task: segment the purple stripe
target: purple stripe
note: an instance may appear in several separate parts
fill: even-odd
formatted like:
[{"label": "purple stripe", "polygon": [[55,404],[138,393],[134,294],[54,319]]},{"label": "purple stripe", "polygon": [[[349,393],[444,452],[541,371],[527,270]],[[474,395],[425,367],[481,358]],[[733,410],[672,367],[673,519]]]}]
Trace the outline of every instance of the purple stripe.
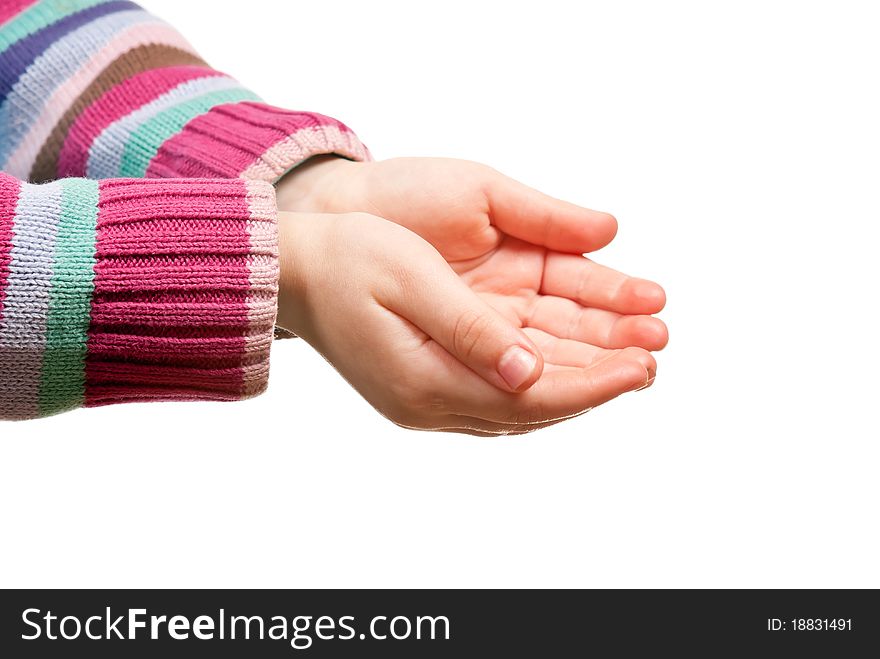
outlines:
[{"label": "purple stripe", "polygon": [[118,0],[94,6],[66,17],[19,41],[2,53],[0,53],[0,106],[4,102],[18,79],[51,44],[77,28],[101,16],[121,11],[140,9],[136,4],[127,0]]}]

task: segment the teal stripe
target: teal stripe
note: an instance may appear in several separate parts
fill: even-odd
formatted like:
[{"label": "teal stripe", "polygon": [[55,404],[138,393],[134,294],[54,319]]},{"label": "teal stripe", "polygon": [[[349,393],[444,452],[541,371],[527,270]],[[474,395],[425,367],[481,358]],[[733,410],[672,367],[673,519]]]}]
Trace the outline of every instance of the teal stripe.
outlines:
[{"label": "teal stripe", "polygon": [[181,131],[187,123],[196,117],[207,112],[215,106],[249,100],[256,101],[260,98],[246,89],[229,89],[212,92],[172,107],[152,117],[132,133],[125,145],[119,176],[126,177],[143,177],[151,161],[164,142]]},{"label": "teal stripe", "polygon": [[94,288],[94,273],[99,191],[98,181],[69,178],[61,181],[63,188],[61,216],[58,224],[46,330],[46,341],[39,395],[39,410],[41,416],[57,413],[83,405],[85,392],[85,365],[92,295]]},{"label": "teal stripe", "polygon": [[20,40],[68,16],[93,6],[104,3],[111,0],[44,0],[30,7],[0,28],[0,53],[2,53],[15,43]]}]

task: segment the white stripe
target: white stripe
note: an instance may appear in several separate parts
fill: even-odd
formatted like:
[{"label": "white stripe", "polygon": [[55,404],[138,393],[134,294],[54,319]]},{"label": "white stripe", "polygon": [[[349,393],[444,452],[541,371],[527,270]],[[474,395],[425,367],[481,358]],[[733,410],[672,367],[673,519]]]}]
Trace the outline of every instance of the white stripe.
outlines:
[{"label": "white stripe", "polygon": [[81,69],[55,91],[42,107],[41,114],[31,127],[30,131],[20,142],[2,169],[22,179],[26,179],[37,156],[58,122],[78,98],[112,62],[125,52],[144,45],[159,44],[176,47],[181,50],[194,53],[187,41],[174,30],[165,24],[140,24],[120,33],[98,53],[86,62]]},{"label": "white stripe", "polygon": [[103,16],[80,27],[54,43],[33,62],[15,84],[0,109],[0,122],[8,127],[0,138],[0,155],[4,161],[32,123],[49,96],[60,85],[87,59],[123,28],[136,24],[148,22],[161,23],[156,18],[139,9]]},{"label": "white stripe", "polygon": [[109,178],[119,176],[122,160],[130,135],[146,122],[161,112],[176,105],[214,91],[238,88],[241,86],[234,79],[220,75],[186,81],[143,106],[107,126],[90,146],[86,174],[87,178]]},{"label": "white stripe", "polygon": [[63,204],[63,185],[60,181],[46,185],[22,184],[14,220],[7,280],[0,321],[0,401],[10,401],[16,414],[35,416],[38,412],[39,393],[52,281],[57,231]]}]

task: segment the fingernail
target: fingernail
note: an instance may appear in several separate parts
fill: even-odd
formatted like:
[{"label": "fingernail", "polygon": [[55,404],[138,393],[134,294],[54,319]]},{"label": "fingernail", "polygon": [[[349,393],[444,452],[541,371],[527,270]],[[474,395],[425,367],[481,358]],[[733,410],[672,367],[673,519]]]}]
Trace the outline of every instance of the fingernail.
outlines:
[{"label": "fingernail", "polygon": [[537,360],[533,354],[519,346],[513,346],[504,353],[498,364],[498,372],[508,385],[514,390],[518,389],[533,375]]},{"label": "fingernail", "polygon": [[653,383],[656,377],[656,371],[650,369],[646,369],[646,382],[632,390],[635,391],[640,391],[649,388]]}]

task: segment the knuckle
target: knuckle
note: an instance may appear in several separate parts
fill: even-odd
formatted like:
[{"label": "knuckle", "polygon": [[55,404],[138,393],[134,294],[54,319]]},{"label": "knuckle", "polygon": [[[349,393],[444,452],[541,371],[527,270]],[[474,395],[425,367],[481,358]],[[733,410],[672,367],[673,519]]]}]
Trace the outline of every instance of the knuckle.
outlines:
[{"label": "knuckle", "polygon": [[399,260],[392,260],[385,264],[385,274],[401,296],[405,299],[410,299],[418,295],[420,291],[424,291],[424,287],[420,285],[420,278],[419,274],[415,272],[405,263]]},{"label": "knuckle", "polygon": [[467,310],[460,314],[455,322],[452,339],[453,351],[464,360],[470,359],[478,347],[483,341],[491,326],[491,320],[484,315],[473,310]]}]

